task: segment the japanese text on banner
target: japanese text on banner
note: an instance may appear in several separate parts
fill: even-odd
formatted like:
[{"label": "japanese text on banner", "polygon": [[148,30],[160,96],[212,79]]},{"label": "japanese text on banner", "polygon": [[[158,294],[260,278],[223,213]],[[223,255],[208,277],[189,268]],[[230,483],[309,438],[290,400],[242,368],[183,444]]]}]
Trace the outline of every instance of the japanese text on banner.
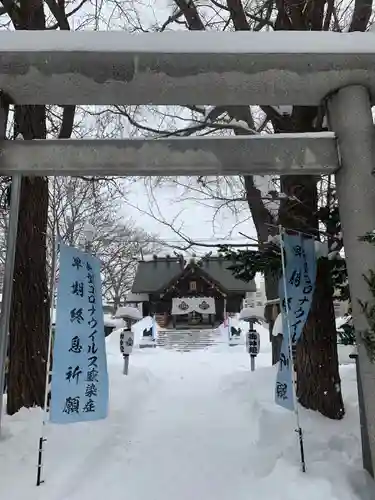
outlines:
[{"label": "japanese text on banner", "polygon": [[97,420],[106,418],[108,411],[108,378],[105,345],[104,323],[101,292],[100,264],[97,259],[74,248],[60,244],[60,277],[58,287],[52,373],[50,422],[61,424]]},{"label": "japanese text on banner", "polygon": [[[294,410],[292,362],[290,355],[295,349],[297,343],[301,336],[311,305],[315,286],[316,272],[315,241],[311,238],[303,238],[301,234],[293,235],[284,234],[283,240],[286,262],[285,274],[287,299],[285,295],[283,276],[279,282],[279,294],[281,305],[283,332],[283,336],[275,390],[275,400],[277,404],[290,410]],[[288,317],[291,331],[291,348],[289,348]]]}]

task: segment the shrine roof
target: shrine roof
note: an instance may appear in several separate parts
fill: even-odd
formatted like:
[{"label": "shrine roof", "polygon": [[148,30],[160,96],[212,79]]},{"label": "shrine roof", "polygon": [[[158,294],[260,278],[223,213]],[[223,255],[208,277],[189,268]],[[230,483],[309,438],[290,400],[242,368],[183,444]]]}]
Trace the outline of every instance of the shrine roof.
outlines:
[{"label": "shrine roof", "polygon": [[232,264],[219,257],[210,257],[202,259],[201,264],[196,267],[200,269],[215,281],[221,285],[224,289],[230,292],[252,292],[256,291],[256,286],[255,281],[245,282],[236,278],[228,267]]},{"label": "shrine roof", "polygon": [[228,292],[252,292],[256,290],[255,282],[253,281],[247,283],[234,277],[232,273],[228,268],[231,264],[220,257],[210,256],[197,261],[186,264],[178,258],[170,257],[159,257],[149,261],[140,261],[137,270],[132,289],[132,293],[154,293],[160,291],[173,284],[174,280],[178,280],[182,275],[193,269],[212,280]]},{"label": "shrine roof", "polygon": [[184,268],[184,261],[174,257],[160,257],[149,260],[139,261],[131,292],[136,293],[151,293],[155,292],[171,281],[175,277],[179,275]]}]

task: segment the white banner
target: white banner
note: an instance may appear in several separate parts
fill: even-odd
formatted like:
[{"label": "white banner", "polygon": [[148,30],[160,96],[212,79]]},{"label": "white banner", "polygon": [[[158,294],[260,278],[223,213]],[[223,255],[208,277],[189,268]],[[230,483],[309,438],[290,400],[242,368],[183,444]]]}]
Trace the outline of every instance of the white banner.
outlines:
[{"label": "white banner", "polygon": [[56,311],[56,326],[53,350],[53,359],[51,393],[50,422],[57,424],[64,424],[103,419],[107,417],[108,410],[109,388],[102,302],[102,291],[100,273],[100,263],[98,259],[73,247],[60,243],[60,275]]},{"label": "white banner", "polygon": [[177,315],[188,314],[194,311],[203,314],[215,314],[216,310],[215,305],[215,299],[212,297],[192,297],[188,298],[172,298],[172,315]]}]

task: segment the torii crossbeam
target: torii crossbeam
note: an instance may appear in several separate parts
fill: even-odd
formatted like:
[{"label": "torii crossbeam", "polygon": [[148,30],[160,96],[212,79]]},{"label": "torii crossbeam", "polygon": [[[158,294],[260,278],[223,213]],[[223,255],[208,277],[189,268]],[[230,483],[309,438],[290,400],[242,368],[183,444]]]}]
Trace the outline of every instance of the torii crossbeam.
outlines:
[{"label": "torii crossbeam", "polygon": [[374,93],[375,89],[375,33],[289,32],[174,32],[135,34],[120,32],[76,32],[54,31],[35,32],[25,31],[0,31],[0,88],[7,92],[17,104],[73,104],[90,105],[157,104],[280,105],[284,104],[314,106],[319,105],[326,96],[337,89],[354,84],[363,84]]},{"label": "torii crossbeam", "polygon": [[254,135],[250,136],[174,138],[157,140],[147,139],[104,140],[62,140],[4,141],[2,148],[2,161],[0,170],[3,175],[13,175],[19,173],[30,176],[36,175],[43,176],[75,175],[146,176],[182,175],[256,175],[293,173],[299,175],[333,174],[339,167],[336,142],[333,132],[324,132],[309,135],[301,134]]}]

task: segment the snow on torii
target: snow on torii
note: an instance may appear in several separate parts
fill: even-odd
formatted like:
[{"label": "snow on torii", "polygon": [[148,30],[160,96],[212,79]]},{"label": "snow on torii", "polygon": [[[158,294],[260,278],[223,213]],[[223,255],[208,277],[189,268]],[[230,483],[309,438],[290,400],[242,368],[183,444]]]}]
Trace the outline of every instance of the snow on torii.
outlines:
[{"label": "snow on torii", "polygon": [[19,104],[182,104],[228,104],[317,105],[332,91],[349,85],[362,84],[375,93],[375,49],[372,33],[294,32],[176,32],[133,34],[121,32],[87,32],[42,31],[24,32],[1,31],[0,36],[0,87]]}]

